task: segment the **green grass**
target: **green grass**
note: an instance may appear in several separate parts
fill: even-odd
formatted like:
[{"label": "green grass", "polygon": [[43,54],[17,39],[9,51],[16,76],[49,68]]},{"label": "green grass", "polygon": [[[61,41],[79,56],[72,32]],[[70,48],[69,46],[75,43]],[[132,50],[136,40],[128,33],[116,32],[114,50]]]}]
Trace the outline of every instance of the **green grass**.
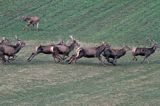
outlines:
[{"label": "green grass", "polygon": [[[107,67],[103,67],[97,59],[80,59],[77,64],[68,65],[67,63],[55,63],[50,55],[38,55],[31,63],[25,62],[36,45],[52,42],[55,42],[60,39],[67,41],[69,35],[74,35],[75,38],[81,42],[85,42],[89,45],[97,44],[103,41],[109,42],[111,45],[118,46],[122,46],[125,44],[137,46],[141,45],[145,46],[149,46],[149,42],[146,42],[147,36],[159,42],[160,26],[160,11],[159,0],[82,0],[7,0],[0,0],[0,37],[5,36],[11,39],[13,39],[15,35],[27,42],[27,46],[20,51],[16,60],[12,64],[0,65],[0,105],[5,106],[74,106],[76,105],[81,106],[156,106],[160,106],[160,82],[159,78],[160,74],[159,67],[160,62],[159,59],[159,51],[158,51],[150,57],[150,64],[140,64],[143,58],[139,58],[139,62],[131,62],[132,58],[130,52],[126,56],[120,59],[117,66],[108,65]],[[35,28],[31,28],[26,31],[22,31],[25,23],[19,18],[24,15],[38,15],[41,19],[40,28],[37,32]]]}]

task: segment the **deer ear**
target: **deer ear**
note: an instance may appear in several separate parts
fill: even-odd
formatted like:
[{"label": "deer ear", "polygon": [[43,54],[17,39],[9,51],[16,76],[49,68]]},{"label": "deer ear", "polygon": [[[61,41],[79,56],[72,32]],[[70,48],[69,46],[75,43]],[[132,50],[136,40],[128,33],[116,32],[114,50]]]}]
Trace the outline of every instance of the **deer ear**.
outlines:
[{"label": "deer ear", "polygon": [[70,35],[70,39],[73,40],[74,40],[72,35]]},{"label": "deer ear", "polygon": [[6,40],[6,38],[4,37],[2,37],[2,40]]},{"label": "deer ear", "polygon": [[18,40],[17,34],[16,36],[15,34],[15,39]]},{"label": "deer ear", "polygon": [[103,40],[102,43],[102,44],[106,44]]},{"label": "deer ear", "polygon": [[15,35],[15,39],[18,41],[20,41],[20,39],[16,36],[18,35]]}]

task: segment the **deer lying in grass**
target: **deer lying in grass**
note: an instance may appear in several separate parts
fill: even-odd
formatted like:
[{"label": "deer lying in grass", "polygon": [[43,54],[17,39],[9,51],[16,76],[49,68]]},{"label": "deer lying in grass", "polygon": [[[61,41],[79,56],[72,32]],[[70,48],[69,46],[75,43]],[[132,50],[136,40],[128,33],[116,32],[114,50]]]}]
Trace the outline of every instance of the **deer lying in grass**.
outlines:
[{"label": "deer lying in grass", "polygon": [[[37,16],[22,16],[23,21],[27,22],[27,27],[31,26],[32,25],[33,27],[35,24],[38,30],[39,26],[40,18]],[[25,29],[26,28],[22,29],[25,30]]]},{"label": "deer lying in grass", "polygon": [[54,54],[52,55],[62,55],[62,57],[63,55],[62,60],[64,60],[69,57],[70,52],[74,50],[75,47],[79,47],[80,46],[77,41],[72,37],[74,36],[70,36],[71,41],[70,45],[55,45],[53,52],[54,50]]},{"label": "deer lying in grass", "polygon": [[83,57],[90,58],[95,58],[95,57],[99,59],[103,65],[105,65],[102,60],[101,55],[101,54],[106,48],[110,48],[110,45],[103,43],[102,44],[96,47],[92,47],[86,48],[80,47],[76,49],[76,55],[72,55],[71,57],[68,61],[69,64],[73,62],[74,61],[75,62],[79,59]]},{"label": "deer lying in grass", "polygon": [[[104,50],[104,52],[102,54],[108,62],[114,65],[116,65],[117,59],[118,59],[125,55],[128,50],[129,50],[131,49],[127,46],[124,47],[120,49],[114,49],[112,48],[108,49],[108,48]],[[109,59],[112,58],[112,60]]]},{"label": "deer lying in grass", "polygon": [[58,59],[58,63],[61,59],[62,58],[58,55],[53,55],[53,50],[55,46],[56,45],[65,45],[64,42],[65,41],[62,41],[58,43],[58,44],[44,45],[37,46],[35,52],[33,52],[27,60],[28,60],[29,63],[36,55],[37,55],[41,53],[46,54],[52,54],[53,57],[56,62],[56,59]]},{"label": "deer lying in grass", "polygon": [[147,61],[149,64],[148,57],[155,52],[157,47],[158,47],[158,44],[156,43],[154,43],[152,47],[148,48],[144,48],[146,47],[142,48],[136,47],[137,48],[132,48],[132,52],[133,58],[132,60],[138,61],[137,60],[136,56],[144,56],[144,58],[142,62],[143,64],[146,59],[147,59]]},{"label": "deer lying in grass", "polygon": [[[25,43],[22,41],[18,39],[17,38],[17,42],[16,45],[9,45],[1,44],[0,47],[0,56],[2,60],[3,63],[8,62],[10,63],[9,59],[10,61],[12,56],[12,58],[15,58],[16,54],[25,46]],[[8,56],[8,60],[7,58]]]}]

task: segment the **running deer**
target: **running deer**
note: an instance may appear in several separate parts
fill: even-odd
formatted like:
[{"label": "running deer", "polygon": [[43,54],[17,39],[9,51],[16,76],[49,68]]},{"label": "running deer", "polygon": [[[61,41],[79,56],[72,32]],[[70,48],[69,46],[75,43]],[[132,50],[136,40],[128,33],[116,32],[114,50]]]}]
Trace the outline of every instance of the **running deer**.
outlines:
[{"label": "running deer", "polygon": [[[25,46],[25,43],[22,41],[18,39],[17,38],[17,43],[14,45],[6,45],[4,44],[0,45],[0,56],[1,58],[3,63],[8,62],[10,63],[9,59],[10,61],[12,56],[12,58],[15,58],[17,53]],[[8,56],[8,60],[7,58]]]},{"label": "running deer", "polygon": [[[114,49],[112,48],[108,49],[108,48],[104,50],[104,52],[102,54],[108,62],[114,65],[116,65],[117,59],[118,59],[125,55],[128,50],[129,50],[131,49],[127,46],[124,47],[120,49]],[[112,60],[110,60],[111,57]]]},{"label": "running deer", "polygon": [[58,62],[61,62],[59,61],[63,59],[58,55],[56,55],[58,54],[54,55],[53,50],[56,45],[65,45],[64,41],[63,40],[57,44],[43,45],[37,46],[35,52],[32,52],[32,53],[27,60],[29,61],[27,62],[29,62],[37,55],[41,53],[46,54],[52,54],[53,57],[56,62],[56,59],[58,59],[57,63]]},{"label": "running deer", "polygon": [[79,59],[83,57],[90,58],[98,58],[101,62],[104,66],[105,65],[102,60],[101,53],[102,55],[102,53],[105,49],[106,48],[110,48],[110,45],[103,43],[102,44],[96,47],[90,47],[86,48],[80,47],[76,49],[76,55],[72,55],[68,61],[69,64],[73,62],[74,61],[75,62]]},{"label": "running deer", "polygon": [[77,41],[72,37],[74,36],[70,36],[71,41],[70,45],[55,45],[54,49],[53,52],[54,50],[54,55],[62,55],[62,57],[63,55],[62,60],[64,60],[69,57],[69,55],[71,52],[72,51],[77,47],[79,47],[80,46]]},{"label": "running deer", "polygon": [[144,58],[142,62],[143,64],[146,59],[147,59],[148,64],[149,62],[148,58],[151,54],[155,53],[156,49],[158,46],[158,45],[159,44],[155,43],[151,46],[153,47],[147,48],[146,47],[140,48],[141,47],[132,48],[132,52],[133,58],[132,60],[138,61],[137,60],[136,56],[144,56]]}]

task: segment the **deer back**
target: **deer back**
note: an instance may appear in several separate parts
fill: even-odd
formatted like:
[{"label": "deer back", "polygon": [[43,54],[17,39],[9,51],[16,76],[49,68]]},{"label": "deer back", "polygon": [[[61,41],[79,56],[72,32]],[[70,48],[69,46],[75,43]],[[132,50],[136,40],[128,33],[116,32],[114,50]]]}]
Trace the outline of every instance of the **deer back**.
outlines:
[{"label": "deer back", "polygon": [[12,47],[8,45],[2,45],[0,46],[1,50],[4,50],[2,52],[5,54],[10,55],[15,53],[15,49]]},{"label": "deer back", "polygon": [[56,45],[56,47],[60,50],[58,51],[65,53],[63,52],[68,52],[69,51],[69,47],[65,45]]},{"label": "deer back", "polygon": [[35,16],[31,16],[33,17],[30,17],[30,21],[33,21],[31,22],[36,23],[40,21],[39,17]]}]

